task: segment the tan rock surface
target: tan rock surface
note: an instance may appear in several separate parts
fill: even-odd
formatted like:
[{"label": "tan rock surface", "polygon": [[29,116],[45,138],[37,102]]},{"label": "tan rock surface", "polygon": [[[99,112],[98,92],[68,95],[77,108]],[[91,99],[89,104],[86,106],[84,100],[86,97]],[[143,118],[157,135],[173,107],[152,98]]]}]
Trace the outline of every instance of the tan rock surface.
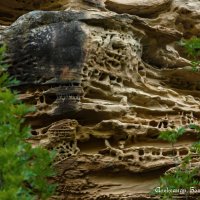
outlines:
[{"label": "tan rock surface", "polygon": [[96,8],[104,9],[104,3],[100,0],[8,0],[4,1],[0,1],[0,14],[1,12],[0,19],[0,24],[8,25],[15,21],[17,18],[24,14],[34,10],[64,10],[69,8],[88,9],[92,7],[93,9]]},{"label": "tan rock surface", "polygon": [[169,9],[171,4],[172,0],[122,0],[106,0],[105,3],[106,7],[110,10],[114,11],[118,13],[126,13],[136,15],[144,16],[148,16],[152,14],[159,13],[164,10],[165,10]]},{"label": "tan rock surface", "polygon": [[[35,145],[41,145],[49,149],[56,149],[58,153],[56,164],[58,171],[58,175],[56,179],[60,184],[58,189],[59,193],[54,199],[153,199],[159,199],[148,194],[150,190],[158,184],[159,176],[169,169],[175,166],[179,160],[190,153],[189,145],[197,139],[193,132],[188,129],[186,135],[179,140],[175,147],[176,162],[171,156],[172,152],[171,145],[156,139],[161,130],[173,129],[193,123],[199,124],[200,108],[200,100],[199,96],[200,86],[200,73],[191,71],[190,62],[180,48],[175,43],[183,37],[199,34],[199,2],[183,1],[162,1],[155,5],[153,1],[149,1],[145,5],[150,7],[142,13],[130,13],[124,10],[125,6],[120,5],[121,11],[114,10],[115,4],[108,4],[109,1],[104,2],[107,8],[120,13],[125,12],[136,15],[119,14],[103,9],[103,2],[90,4],[74,1],[61,4],[65,12],[55,11],[35,11],[22,16],[8,28],[1,27],[1,40],[7,43],[8,49],[6,62],[10,64],[10,73],[18,78],[22,82],[15,89],[20,90],[22,99],[26,102],[34,104],[37,108],[37,112],[27,117],[33,128],[31,142]],[[131,4],[140,10],[146,1],[124,1],[120,4]],[[191,30],[187,28],[186,23],[194,26]],[[158,7],[166,3],[167,7]]]}]

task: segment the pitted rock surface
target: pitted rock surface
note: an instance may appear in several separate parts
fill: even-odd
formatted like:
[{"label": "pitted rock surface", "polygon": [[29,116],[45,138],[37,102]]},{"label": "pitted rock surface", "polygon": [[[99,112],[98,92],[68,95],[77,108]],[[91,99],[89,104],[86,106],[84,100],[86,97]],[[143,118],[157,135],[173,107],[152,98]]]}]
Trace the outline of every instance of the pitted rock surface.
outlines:
[{"label": "pitted rock surface", "polygon": [[[177,43],[182,37],[199,36],[199,2],[183,1],[185,2],[163,0],[156,4],[152,1],[148,1],[143,13],[139,8],[143,8],[144,2],[140,1],[93,1],[69,1],[62,4],[63,11],[34,11],[22,16],[10,26],[0,28],[1,41],[5,42],[8,48],[5,62],[11,65],[8,72],[20,80],[20,84],[13,88],[19,90],[21,99],[27,103],[33,104],[38,108],[36,112],[27,116],[27,120],[33,127],[31,142],[34,145],[41,145],[48,149],[57,149],[57,157],[55,163],[58,170],[57,182],[59,182],[58,193],[53,199],[159,199],[148,194],[158,183],[159,178],[165,171],[173,168],[186,155],[191,154],[195,157],[188,147],[197,139],[192,130],[187,130],[187,134],[180,139],[173,150],[170,144],[157,139],[160,131],[174,129],[194,123],[199,124],[200,110],[200,101],[199,97],[200,85],[200,73],[192,71],[189,59]],[[195,158],[193,163],[198,165],[199,159]],[[187,25],[193,27],[188,30]]]}]

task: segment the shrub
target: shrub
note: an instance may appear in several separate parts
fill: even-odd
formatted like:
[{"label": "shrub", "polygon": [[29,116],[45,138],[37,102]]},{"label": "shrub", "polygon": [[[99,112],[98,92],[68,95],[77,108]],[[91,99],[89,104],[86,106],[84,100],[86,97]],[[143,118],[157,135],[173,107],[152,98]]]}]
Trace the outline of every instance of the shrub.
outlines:
[{"label": "shrub", "polygon": [[10,86],[19,83],[14,79],[9,77],[7,70],[7,66],[4,65],[2,61],[5,49],[5,47],[1,47],[0,50],[0,200],[22,200],[45,199],[51,195],[54,190],[55,186],[48,183],[47,178],[53,175],[53,169],[51,164],[55,155],[40,147],[32,148],[31,144],[26,141],[31,136],[30,132],[31,132],[30,126],[24,125],[24,116],[28,113],[34,111],[34,108],[26,105],[20,101],[17,92],[11,91]]}]

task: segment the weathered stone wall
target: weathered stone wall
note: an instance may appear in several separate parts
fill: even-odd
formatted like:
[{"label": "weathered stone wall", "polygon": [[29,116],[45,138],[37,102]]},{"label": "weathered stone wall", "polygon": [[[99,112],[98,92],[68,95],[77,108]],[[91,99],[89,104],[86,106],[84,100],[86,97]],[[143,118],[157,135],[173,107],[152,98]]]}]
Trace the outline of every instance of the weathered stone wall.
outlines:
[{"label": "weathered stone wall", "polygon": [[[1,40],[7,43],[8,50],[5,62],[10,64],[10,73],[22,82],[14,88],[19,90],[24,101],[36,106],[37,112],[26,117],[28,122],[32,124],[33,129],[31,142],[35,145],[41,145],[49,149],[56,149],[58,153],[56,164],[58,170],[59,194],[55,199],[155,199],[158,197],[149,197],[149,191],[158,184],[159,176],[176,164],[171,156],[172,150],[171,145],[156,139],[161,130],[173,129],[193,123],[199,123],[200,107],[199,91],[200,87],[200,72],[193,72],[188,59],[181,48],[175,43],[183,37],[199,36],[200,5],[199,1],[184,1],[160,0],[155,5],[155,1],[121,1],[117,0],[99,1],[87,1],[62,1],[61,8],[66,11],[34,11],[22,16],[10,26],[1,31]],[[175,154],[178,160],[190,153],[189,146],[196,138],[191,130],[187,130],[187,134],[179,140],[175,148]],[[52,7],[48,8],[52,10],[59,10]],[[13,14],[17,8],[13,6]],[[28,7],[29,11],[36,7]]]}]

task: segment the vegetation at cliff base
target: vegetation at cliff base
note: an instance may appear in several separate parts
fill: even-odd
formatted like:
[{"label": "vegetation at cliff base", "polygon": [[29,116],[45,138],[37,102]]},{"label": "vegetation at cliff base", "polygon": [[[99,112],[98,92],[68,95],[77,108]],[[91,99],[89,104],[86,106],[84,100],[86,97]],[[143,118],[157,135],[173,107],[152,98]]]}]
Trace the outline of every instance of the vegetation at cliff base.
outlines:
[{"label": "vegetation at cliff base", "polygon": [[5,47],[1,47],[0,50],[0,200],[22,200],[45,199],[53,193],[55,187],[51,184],[49,184],[47,178],[54,175],[54,171],[51,164],[55,155],[40,147],[32,148],[31,144],[26,141],[31,136],[30,132],[31,132],[30,126],[24,125],[24,116],[28,113],[34,111],[34,108],[26,105],[20,101],[17,92],[11,91],[10,86],[18,83],[15,79],[8,77],[7,68],[2,62],[5,50]]},{"label": "vegetation at cliff base", "polygon": [[195,72],[199,72],[200,66],[199,55],[200,57],[200,38],[194,37],[189,40],[181,40],[181,42],[179,42],[180,45],[184,47],[186,52],[188,56],[192,61],[191,60],[192,71]]},{"label": "vegetation at cliff base", "polygon": [[[178,157],[175,153],[175,148],[174,146],[178,139],[187,132],[186,129],[190,130],[190,132],[196,132],[197,138],[199,138],[200,130],[200,126],[197,124],[190,124],[175,130],[166,130],[161,132],[158,138],[167,141],[172,144],[173,153],[172,158],[174,162],[175,166],[166,172],[160,179],[159,193],[157,189],[154,189],[153,194],[160,195],[161,199],[167,199],[165,200],[175,199],[175,195],[184,195],[184,199],[188,200],[192,194],[195,190],[199,190],[200,185],[199,176],[199,170],[200,166],[196,165],[192,165],[192,158],[199,159],[200,155],[200,140],[192,144],[189,151],[187,155],[181,157],[180,154]],[[189,57],[192,59],[191,64],[193,72],[199,72],[200,66],[199,55],[200,57],[200,38],[195,37],[188,40],[182,40],[180,44],[185,47],[185,49]]]}]

